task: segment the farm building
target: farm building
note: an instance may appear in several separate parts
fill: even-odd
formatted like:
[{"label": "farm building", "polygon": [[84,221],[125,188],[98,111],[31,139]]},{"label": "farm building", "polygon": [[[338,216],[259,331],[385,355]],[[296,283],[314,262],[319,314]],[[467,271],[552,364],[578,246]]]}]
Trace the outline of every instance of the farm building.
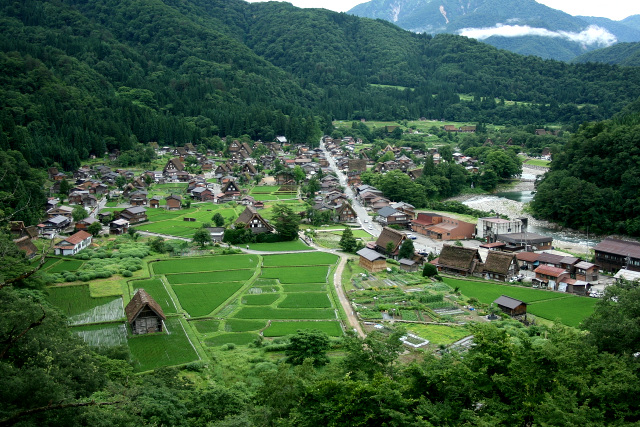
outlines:
[{"label": "farm building", "polygon": [[182,197],[178,195],[171,194],[171,195],[166,197],[165,199],[166,203],[166,209],[169,210],[180,210],[181,208],[182,201]]},{"label": "farm building", "polygon": [[256,234],[270,232],[274,231],[274,228],[259,214],[257,212],[255,208],[251,206],[247,206],[243,212],[237,219],[234,224],[245,224],[245,228],[251,228],[252,233]]},{"label": "farm building", "polygon": [[526,308],[527,304],[525,302],[503,295],[493,302],[505,313],[513,317],[520,315],[526,315]]},{"label": "farm building", "polygon": [[375,251],[366,247],[355,253],[360,257],[359,261],[359,265],[367,270],[371,272],[376,272],[383,271],[386,267],[386,257]]},{"label": "farm building", "polygon": [[163,331],[163,321],[167,319],[161,308],[155,300],[143,289],[139,289],[125,308],[125,312],[133,334],[143,334]]},{"label": "farm building", "polygon": [[414,272],[418,270],[419,264],[415,261],[411,259],[403,258],[399,260],[401,270],[407,271]]},{"label": "farm building", "polygon": [[505,281],[516,274],[518,270],[518,266],[516,256],[512,253],[494,251],[490,251],[488,254],[483,267],[482,274],[485,278]]},{"label": "farm building", "polygon": [[439,256],[437,266],[439,271],[444,273],[457,274],[465,276],[474,274],[477,268],[483,264],[477,249],[467,248],[460,246],[448,245],[444,245]]},{"label": "farm building", "polygon": [[91,244],[92,239],[92,235],[84,231],[78,231],[78,232],[67,238],[62,241],[53,247],[56,255],[74,255],[85,248]]}]

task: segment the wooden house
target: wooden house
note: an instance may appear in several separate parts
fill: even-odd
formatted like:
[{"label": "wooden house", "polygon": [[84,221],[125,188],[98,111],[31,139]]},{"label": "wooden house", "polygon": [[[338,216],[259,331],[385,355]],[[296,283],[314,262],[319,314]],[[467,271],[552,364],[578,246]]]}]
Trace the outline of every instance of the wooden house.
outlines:
[{"label": "wooden house", "polygon": [[228,180],[223,186],[221,190],[221,191],[225,196],[234,198],[240,195],[241,194],[240,187],[232,180]]},{"label": "wooden house", "polygon": [[353,222],[357,220],[357,214],[353,208],[349,203],[345,202],[336,207],[335,212],[335,217],[337,222]]},{"label": "wooden house", "polygon": [[208,188],[204,187],[195,187],[191,192],[193,198],[200,201],[210,201],[215,199],[215,196],[212,190]]},{"label": "wooden house", "polygon": [[[390,255],[390,257],[395,258],[397,255],[400,247],[403,242],[407,238],[405,234],[393,229],[388,227],[384,227],[381,233],[375,243],[375,248],[377,252]],[[392,249],[389,254],[388,248]]]},{"label": "wooden house", "polygon": [[63,230],[71,224],[71,220],[65,216],[59,215],[48,219],[42,223],[37,226],[44,232],[59,232]]},{"label": "wooden house", "polygon": [[38,252],[37,248],[29,237],[25,235],[16,239],[13,239],[14,244],[15,243],[19,250],[24,251],[27,258],[30,259],[34,257]]},{"label": "wooden house", "polygon": [[557,267],[546,265],[539,265],[534,271],[536,275],[532,281],[535,287],[537,285],[541,287],[546,287],[552,290],[558,290],[558,284],[564,279],[569,277],[569,273],[565,269]]},{"label": "wooden house", "polygon": [[109,233],[111,234],[120,235],[124,234],[128,232],[129,225],[129,221],[125,219],[116,219],[118,220],[111,221],[109,224]]},{"label": "wooden house", "polygon": [[79,231],[54,246],[54,251],[56,255],[74,255],[80,251],[84,249],[90,245],[92,241],[92,235],[84,231]]},{"label": "wooden house", "polygon": [[489,251],[482,270],[482,275],[487,279],[492,279],[501,281],[505,281],[509,278],[517,274],[518,270],[518,263],[515,255],[516,254],[496,251]]},{"label": "wooden house", "polygon": [[166,318],[159,304],[143,289],[139,289],[125,308],[127,320],[131,327],[132,333],[136,335],[141,334],[154,333],[163,331],[164,321]]},{"label": "wooden house", "polygon": [[589,282],[594,282],[598,280],[598,266],[588,262],[582,261],[575,264],[575,278],[582,281]]},{"label": "wooden house", "polygon": [[172,194],[171,195],[166,197],[165,199],[166,203],[166,209],[169,210],[180,210],[181,208],[182,200],[181,196]]},{"label": "wooden house", "polygon": [[495,300],[494,304],[504,312],[512,317],[522,315],[526,315],[526,308],[527,304],[524,302],[510,297],[503,295]]},{"label": "wooden house", "polygon": [[90,225],[96,222],[100,222],[97,218],[89,217],[87,217],[75,223],[75,230],[78,231],[82,230],[86,231]]},{"label": "wooden house", "polygon": [[152,208],[156,209],[159,208],[160,204],[160,200],[159,197],[154,197],[149,200],[149,207]]},{"label": "wooden house", "polygon": [[119,217],[125,219],[131,224],[135,224],[135,223],[147,221],[146,209],[143,207],[133,207],[122,210],[119,214]]},{"label": "wooden house", "polygon": [[412,259],[403,258],[399,260],[398,260],[400,267],[401,270],[412,272],[418,271],[419,264],[414,260]]},{"label": "wooden house", "polygon": [[176,174],[177,172],[181,172],[184,171],[184,165],[180,160],[179,158],[173,158],[169,160],[168,160],[164,168],[163,169],[163,175],[168,176]]},{"label": "wooden house", "polygon": [[640,243],[637,242],[627,241],[607,237],[594,247],[595,255],[595,263],[599,265],[603,270],[610,272],[616,272],[621,269],[625,269],[635,271],[640,271]]},{"label": "wooden house", "polygon": [[251,206],[247,206],[243,212],[236,220],[234,224],[238,225],[240,224],[244,224],[245,228],[248,228],[255,234],[270,232],[274,232],[274,228],[259,214],[257,212],[255,208]]},{"label": "wooden house", "polygon": [[386,257],[378,252],[368,248],[364,248],[355,253],[360,256],[358,265],[369,271],[375,273],[386,269]]},{"label": "wooden house", "polygon": [[445,244],[442,249],[438,258],[437,267],[439,271],[444,273],[461,275],[466,276],[474,274],[478,268],[482,268],[482,261],[477,249],[461,247],[463,246],[449,245]]}]

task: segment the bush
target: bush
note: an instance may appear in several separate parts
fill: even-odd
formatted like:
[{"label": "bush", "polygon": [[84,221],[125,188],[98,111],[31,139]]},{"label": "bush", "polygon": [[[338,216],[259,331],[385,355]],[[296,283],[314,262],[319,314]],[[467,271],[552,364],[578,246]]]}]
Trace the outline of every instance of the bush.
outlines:
[{"label": "bush", "polygon": [[127,270],[123,270],[122,275],[124,277],[132,277],[133,275],[133,273],[131,271]]},{"label": "bush", "polygon": [[432,277],[437,276],[438,272],[437,267],[434,265],[429,263],[425,263],[423,268],[423,272],[422,273],[423,277]]},{"label": "bush", "polygon": [[201,360],[200,360],[188,364],[184,366],[184,369],[188,371],[197,372],[201,372],[207,367],[207,363]]}]

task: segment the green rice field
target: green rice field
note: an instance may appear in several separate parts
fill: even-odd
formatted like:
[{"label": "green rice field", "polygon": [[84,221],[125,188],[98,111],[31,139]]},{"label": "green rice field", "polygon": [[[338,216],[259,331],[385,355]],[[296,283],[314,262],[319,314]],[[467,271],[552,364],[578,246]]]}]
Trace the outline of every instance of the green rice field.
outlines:
[{"label": "green rice field", "polygon": [[53,265],[47,269],[47,272],[52,273],[59,273],[65,271],[75,272],[85,263],[80,260],[61,260],[61,261]]},{"label": "green rice field", "polygon": [[338,321],[300,321],[298,322],[272,322],[268,328],[264,330],[263,335],[266,337],[276,337],[294,334],[299,330],[311,330],[316,329],[326,333],[330,336],[342,336],[342,329]]},{"label": "green rice field", "polygon": [[127,328],[125,323],[115,323],[113,324],[90,325],[73,327],[72,326],[71,331],[82,338],[88,345],[96,347],[111,347],[121,345],[127,345]]},{"label": "green rice field", "polygon": [[309,283],[305,284],[289,284],[281,285],[285,293],[306,292],[326,292],[327,285],[324,283]]},{"label": "green rice field", "polygon": [[269,252],[288,251],[302,251],[313,250],[300,240],[293,240],[295,241],[290,241],[271,243],[251,243],[247,246],[252,250]]},{"label": "green rice field", "polygon": [[209,319],[207,320],[201,320],[190,322],[190,325],[195,327],[197,331],[203,334],[215,332],[219,330],[220,320],[213,320]]},{"label": "green rice field", "polygon": [[595,298],[573,296],[565,299],[558,299],[541,302],[536,302],[527,306],[527,311],[533,315],[553,321],[559,319],[563,324],[577,328],[584,319],[593,313],[595,305],[598,300]]},{"label": "green rice field", "polygon": [[280,254],[263,256],[263,266],[268,267],[277,266],[281,267],[290,266],[306,266],[329,265],[335,264],[338,259],[338,256],[329,253],[317,251],[319,252],[313,252],[297,254]]},{"label": "green rice field", "polygon": [[291,293],[286,295],[285,300],[278,305],[279,308],[331,308],[331,303],[326,293]]},{"label": "green rice field", "polygon": [[263,294],[247,295],[242,296],[241,301],[243,304],[250,305],[269,305],[273,303],[281,297],[278,293],[261,293]]},{"label": "green rice field", "polygon": [[257,331],[262,329],[266,327],[267,323],[265,320],[255,320],[233,319],[227,319],[225,326],[225,332],[240,332]]},{"label": "green rice field", "polygon": [[155,301],[159,304],[165,314],[176,313],[176,307],[172,299],[166,289],[164,285],[160,279],[149,279],[145,280],[139,280],[130,282],[133,292],[132,294],[135,294],[136,290],[141,288],[151,295]]},{"label": "green rice field", "polygon": [[197,352],[189,341],[181,324],[179,319],[173,318],[169,318],[164,322],[169,333],[160,333],[134,336],[128,339],[128,344],[133,358],[136,371],[145,371],[155,369],[159,367],[188,363],[199,359]]},{"label": "green rice field", "polygon": [[307,266],[303,267],[292,267],[270,268],[263,268],[262,271],[261,277],[266,278],[272,278],[279,279],[280,282],[284,284],[319,283],[326,283],[328,274],[329,267],[325,266]]},{"label": "green rice field", "polygon": [[123,301],[121,297],[106,297],[94,298],[90,297],[89,285],[78,285],[76,286],[55,286],[47,288],[48,298],[51,303],[59,308],[67,315],[69,324],[74,325],[114,321],[124,317]]},{"label": "green rice field", "polygon": [[230,282],[226,283],[198,283],[182,285],[176,285],[172,287],[178,298],[181,306],[185,310],[193,317],[199,317],[208,315],[228,299],[244,285],[239,282]]},{"label": "green rice field", "polygon": [[259,259],[258,255],[218,255],[218,256],[195,258],[184,258],[155,262],[150,264],[155,274],[165,274],[180,273],[195,272],[216,271],[232,269],[254,269],[258,264]]},{"label": "green rice field", "polygon": [[251,189],[250,193],[251,195],[258,194],[269,194],[277,192],[280,188],[280,186],[257,186],[252,189]]},{"label": "green rice field", "polygon": [[253,270],[231,270],[227,271],[221,271],[177,274],[167,274],[166,277],[169,282],[173,285],[177,285],[195,283],[209,283],[224,282],[245,281],[249,279],[253,276],[254,272]]},{"label": "green rice field", "polygon": [[264,307],[242,307],[234,316],[235,318],[244,319],[273,319],[280,320],[300,319],[304,320],[325,319],[335,319],[335,312],[333,309],[307,308],[292,309]]},{"label": "green rice field", "polygon": [[430,344],[438,346],[439,345],[449,345],[471,334],[464,326],[427,325],[412,324],[407,327],[407,331],[426,339],[430,341]]},{"label": "green rice field", "polygon": [[205,344],[208,346],[218,346],[226,344],[246,345],[252,342],[257,338],[257,334],[253,333],[227,333],[214,336],[205,340]]}]

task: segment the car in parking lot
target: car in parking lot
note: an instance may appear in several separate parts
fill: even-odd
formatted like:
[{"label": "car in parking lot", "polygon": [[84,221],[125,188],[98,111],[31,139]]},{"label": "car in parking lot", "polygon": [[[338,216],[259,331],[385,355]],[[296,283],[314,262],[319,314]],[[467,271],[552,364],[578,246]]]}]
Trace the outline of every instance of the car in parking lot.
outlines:
[{"label": "car in parking lot", "polygon": [[369,224],[368,229],[370,230],[374,229],[373,228],[372,224]]}]

